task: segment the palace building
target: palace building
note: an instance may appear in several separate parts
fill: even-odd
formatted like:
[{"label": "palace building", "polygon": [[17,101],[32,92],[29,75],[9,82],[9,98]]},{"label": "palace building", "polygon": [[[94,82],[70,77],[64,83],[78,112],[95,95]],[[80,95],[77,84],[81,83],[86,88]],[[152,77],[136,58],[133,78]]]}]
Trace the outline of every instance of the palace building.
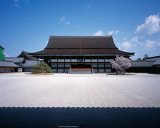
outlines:
[{"label": "palace building", "polygon": [[29,53],[31,56],[42,59],[52,68],[53,72],[58,72],[56,73],[62,72],[66,73],[79,72],[84,71],[82,72],[98,73],[111,72],[111,66],[110,62],[114,59],[116,55],[121,55],[128,58],[133,55],[134,55],[134,53],[126,52],[118,49],[115,44],[113,40],[112,36],[50,36],[47,46],[42,50],[37,52],[31,53]]}]

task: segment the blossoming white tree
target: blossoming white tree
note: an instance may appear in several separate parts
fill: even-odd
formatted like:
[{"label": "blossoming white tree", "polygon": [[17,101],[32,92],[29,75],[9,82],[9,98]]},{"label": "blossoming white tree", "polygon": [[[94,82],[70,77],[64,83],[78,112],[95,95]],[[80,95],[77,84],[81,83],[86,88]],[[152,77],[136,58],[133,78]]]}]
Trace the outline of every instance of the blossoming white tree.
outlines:
[{"label": "blossoming white tree", "polygon": [[122,56],[116,56],[115,60],[114,60],[111,62],[112,66],[112,68],[116,69],[117,73],[118,74],[122,74],[120,75],[125,74],[125,69],[127,69],[131,67],[131,60]]}]

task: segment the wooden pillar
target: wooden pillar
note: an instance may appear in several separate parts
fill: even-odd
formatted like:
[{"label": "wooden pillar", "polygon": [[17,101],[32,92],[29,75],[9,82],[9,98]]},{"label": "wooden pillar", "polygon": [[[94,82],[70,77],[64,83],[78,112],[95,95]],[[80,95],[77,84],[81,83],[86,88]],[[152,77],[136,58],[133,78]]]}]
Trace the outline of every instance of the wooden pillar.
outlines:
[{"label": "wooden pillar", "polygon": [[63,72],[65,72],[65,56],[64,59],[64,65]]},{"label": "wooden pillar", "polygon": [[70,57],[70,66],[69,73],[71,73],[71,69],[72,61],[72,57]]},{"label": "wooden pillar", "polygon": [[57,63],[56,72],[58,72],[58,56],[57,59]]},{"label": "wooden pillar", "polygon": [[92,64],[92,56],[91,58],[91,66]]},{"label": "wooden pillar", "polygon": [[72,57],[70,57],[70,64],[72,64]]},{"label": "wooden pillar", "polygon": [[44,59],[44,62],[48,64],[48,58],[46,56]]},{"label": "wooden pillar", "polygon": [[39,60],[37,56],[36,61],[37,59],[37,65],[39,62]]},{"label": "wooden pillar", "polygon": [[98,60],[99,62],[99,57],[97,57],[97,72],[99,72],[99,63]]},{"label": "wooden pillar", "polygon": [[50,56],[48,60],[48,64],[51,68],[51,57]]},{"label": "wooden pillar", "polygon": [[104,72],[106,72],[106,68],[105,57],[104,58]]},{"label": "wooden pillar", "polygon": [[92,56],[91,59],[91,73],[93,73],[92,64]]}]

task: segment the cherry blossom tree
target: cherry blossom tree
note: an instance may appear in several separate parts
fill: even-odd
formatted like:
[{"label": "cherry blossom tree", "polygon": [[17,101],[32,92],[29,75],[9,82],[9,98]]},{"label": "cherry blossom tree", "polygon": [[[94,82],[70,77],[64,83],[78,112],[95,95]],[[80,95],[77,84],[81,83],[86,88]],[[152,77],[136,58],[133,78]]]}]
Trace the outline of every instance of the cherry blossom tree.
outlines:
[{"label": "cherry blossom tree", "polygon": [[131,67],[131,60],[122,56],[116,56],[115,60],[114,60],[111,62],[112,66],[112,68],[116,69],[118,75],[121,74],[121,75],[125,74],[125,69],[127,69]]}]

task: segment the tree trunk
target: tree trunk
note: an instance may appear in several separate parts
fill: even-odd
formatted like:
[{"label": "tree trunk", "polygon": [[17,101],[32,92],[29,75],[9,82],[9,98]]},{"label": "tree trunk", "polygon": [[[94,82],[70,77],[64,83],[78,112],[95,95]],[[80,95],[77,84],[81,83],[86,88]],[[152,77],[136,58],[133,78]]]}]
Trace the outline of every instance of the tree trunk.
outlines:
[{"label": "tree trunk", "polygon": [[125,74],[125,70],[117,70],[116,74],[119,75],[124,75]]}]

